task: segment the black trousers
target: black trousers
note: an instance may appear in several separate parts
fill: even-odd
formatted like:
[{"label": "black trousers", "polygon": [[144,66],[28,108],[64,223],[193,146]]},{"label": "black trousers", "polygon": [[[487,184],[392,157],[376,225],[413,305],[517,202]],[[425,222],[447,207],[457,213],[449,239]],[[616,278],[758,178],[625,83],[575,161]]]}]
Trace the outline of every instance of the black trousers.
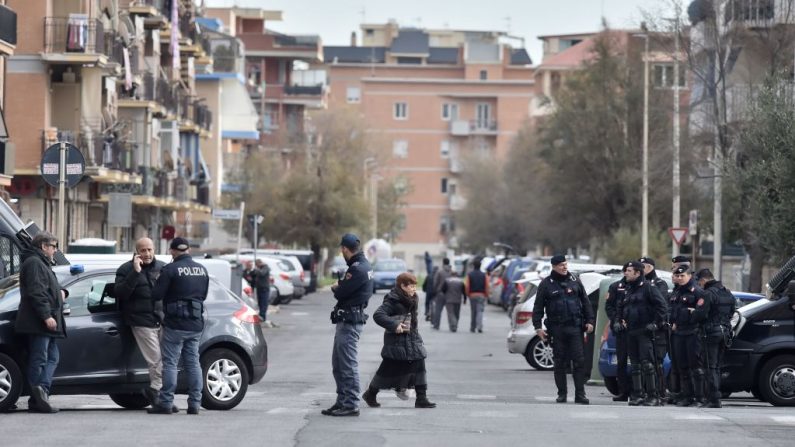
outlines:
[{"label": "black trousers", "polygon": [[672,346],[676,357],[677,371],[681,386],[681,391],[680,393],[682,398],[703,397],[703,391],[704,367],[702,361],[702,347],[701,340],[698,334],[680,334],[674,333],[672,337]]},{"label": "black trousers", "polygon": [[706,361],[708,370],[707,373],[707,398],[712,401],[719,401],[721,397],[720,386],[720,368],[725,347],[722,335],[707,336],[706,345]]},{"label": "black trousers", "polygon": [[627,333],[627,341],[629,358],[634,366],[640,367],[641,364],[645,362],[653,363],[656,359],[654,358],[651,335],[648,331],[643,329],[639,330],[631,331]]},{"label": "black trousers", "polygon": [[628,358],[627,335],[625,331],[618,333],[614,332],[617,363],[617,377],[620,393],[621,394],[629,395],[631,388],[631,384],[629,376],[627,372]]},{"label": "black trousers", "polygon": [[585,397],[585,393],[584,384],[585,380],[584,363],[584,348],[583,329],[578,325],[555,325],[553,326],[548,326],[548,331],[552,338],[552,342],[554,366],[554,376],[559,395],[567,395],[566,367],[570,361],[572,365],[572,374],[575,387],[575,397]]}]

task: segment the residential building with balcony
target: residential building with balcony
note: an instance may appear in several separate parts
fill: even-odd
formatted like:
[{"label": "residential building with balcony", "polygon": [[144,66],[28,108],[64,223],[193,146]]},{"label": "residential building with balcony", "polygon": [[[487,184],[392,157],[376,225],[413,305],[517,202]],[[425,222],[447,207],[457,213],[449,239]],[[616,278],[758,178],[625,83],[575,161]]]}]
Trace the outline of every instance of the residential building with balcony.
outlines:
[{"label": "residential building with balcony", "polygon": [[6,4],[6,0],[0,0],[0,195],[7,199],[8,197],[5,189],[10,186],[13,174],[15,149],[6,124],[5,113],[7,109],[5,105],[7,93],[5,89],[6,84],[5,77],[8,57],[13,55],[17,44],[17,13]]},{"label": "residential building with balcony", "polygon": [[467,205],[459,185],[465,161],[479,157],[504,157],[522,125],[529,119],[530,104],[535,95],[534,71],[526,49],[509,46],[505,33],[490,31],[445,30],[402,28],[395,21],[384,24],[361,24],[362,46],[355,45],[355,35],[351,46],[325,46],[323,60],[330,86],[329,105],[330,110],[349,108],[359,111],[369,127],[387,147],[379,170],[384,177],[397,180],[397,184],[410,186],[410,192],[405,198],[405,228],[393,243],[393,253],[411,262],[420,262],[425,250],[436,256],[457,248],[459,232],[455,224],[455,213]]},{"label": "residential building with balcony", "polygon": [[[202,135],[209,136],[211,113],[196,96],[193,84],[195,59],[203,56],[199,33],[194,24],[195,7],[190,0],[161,1],[157,0],[118,1],[119,8],[107,8],[104,1],[95,0],[86,2],[51,0],[32,2],[10,0],[20,17],[18,26],[21,44],[9,62],[7,87],[27,94],[9,98],[9,129],[17,134],[15,176],[11,190],[23,219],[35,220],[42,228],[55,229],[58,192],[41,181],[39,167],[44,149],[59,140],[75,144],[86,159],[85,178],[67,193],[67,234],[69,240],[92,237],[116,240],[120,250],[130,250],[135,239],[145,235],[153,238],[162,251],[167,244],[159,238],[164,227],[174,227],[177,234],[197,238],[200,216],[210,214],[201,193],[208,188],[198,142]],[[110,193],[129,193],[133,218],[128,226],[110,227],[108,216]]]}]

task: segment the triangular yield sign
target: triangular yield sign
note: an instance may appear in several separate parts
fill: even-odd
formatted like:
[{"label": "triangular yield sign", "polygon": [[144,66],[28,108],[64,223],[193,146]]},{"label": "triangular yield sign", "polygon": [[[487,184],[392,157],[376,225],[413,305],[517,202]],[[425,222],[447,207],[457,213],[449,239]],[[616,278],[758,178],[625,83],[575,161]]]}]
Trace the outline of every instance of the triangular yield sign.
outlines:
[{"label": "triangular yield sign", "polygon": [[678,245],[682,245],[686,239],[688,234],[688,228],[676,227],[672,227],[668,229],[669,234],[673,240]]}]

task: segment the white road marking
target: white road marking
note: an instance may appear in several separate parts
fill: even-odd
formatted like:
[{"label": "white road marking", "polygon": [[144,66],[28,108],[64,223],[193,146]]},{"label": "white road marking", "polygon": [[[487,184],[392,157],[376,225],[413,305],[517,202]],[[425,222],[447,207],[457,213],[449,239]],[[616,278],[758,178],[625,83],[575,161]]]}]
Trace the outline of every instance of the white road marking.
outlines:
[{"label": "white road marking", "polygon": [[615,413],[605,412],[601,412],[589,411],[587,412],[574,412],[570,413],[570,416],[577,419],[595,419],[599,420],[604,419],[619,419],[619,415]]},{"label": "white road marking", "polygon": [[552,402],[556,401],[556,397],[542,396],[536,396],[535,399],[539,401],[548,402]]},{"label": "white road marking", "polygon": [[336,396],[337,394],[333,392],[305,392],[300,394],[302,395],[300,396],[311,397],[323,397]]},{"label": "white road marking", "polygon": [[299,408],[290,408],[278,407],[280,408],[275,408],[268,411],[267,410],[267,414],[305,414],[309,412],[309,409]]},{"label": "white road marking", "polygon": [[678,420],[686,420],[703,421],[707,420],[712,421],[724,421],[724,418],[718,416],[707,414],[687,413],[689,414],[678,414],[672,415],[673,419]]},{"label": "white road marking", "polygon": [[771,416],[771,419],[778,423],[783,424],[791,425],[795,425],[795,416]]},{"label": "white road marking", "polygon": [[496,400],[496,395],[474,395],[464,394],[460,394],[456,396],[458,399],[471,400]]},{"label": "white road marking", "polygon": [[294,316],[307,316],[310,314],[307,312],[291,312],[291,315]]},{"label": "white road marking", "polygon": [[518,418],[519,414],[515,412],[505,411],[476,411],[478,412],[473,412],[469,414],[470,417],[479,418]]},{"label": "white road marking", "polygon": [[117,405],[113,405],[88,404],[84,405],[80,405],[73,408],[83,410],[110,410],[121,409],[121,407]]}]

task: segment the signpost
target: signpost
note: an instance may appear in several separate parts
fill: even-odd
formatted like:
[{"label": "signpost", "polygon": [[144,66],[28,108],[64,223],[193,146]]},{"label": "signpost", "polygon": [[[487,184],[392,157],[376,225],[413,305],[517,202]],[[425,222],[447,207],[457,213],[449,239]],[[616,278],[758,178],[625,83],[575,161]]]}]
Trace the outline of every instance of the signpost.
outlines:
[{"label": "signpost", "polygon": [[237,220],[241,218],[241,209],[214,209],[212,212],[212,217],[217,219],[226,220]]},{"label": "signpost", "polygon": [[688,228],[682,227],[669,227],[668,232],[671,237],[676,244],[680,246],[684,243],[687,237],[688,233]]},{"label": "signpost", "polygon": [[67,245],[65,230],[65,188],[72,188],[78,184],[82,178],[85,171],[85,160],[83,155],[77,147],[70,143],[64,142],[59,142],[49,146],[44,152],[40,167],[43,180],[49,185],[59,188],[58,201],[57,238],[61,245],[61,250],[65,252]]}]

